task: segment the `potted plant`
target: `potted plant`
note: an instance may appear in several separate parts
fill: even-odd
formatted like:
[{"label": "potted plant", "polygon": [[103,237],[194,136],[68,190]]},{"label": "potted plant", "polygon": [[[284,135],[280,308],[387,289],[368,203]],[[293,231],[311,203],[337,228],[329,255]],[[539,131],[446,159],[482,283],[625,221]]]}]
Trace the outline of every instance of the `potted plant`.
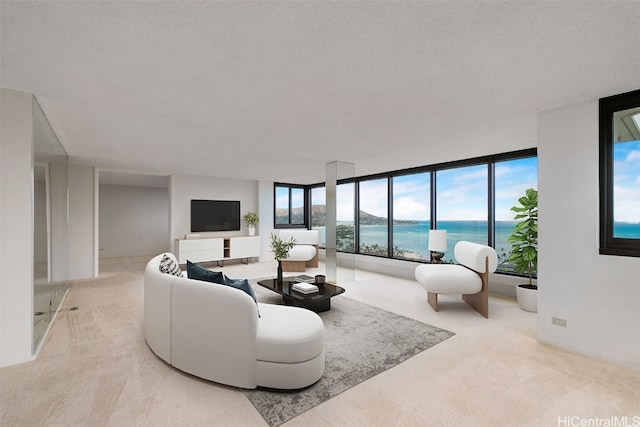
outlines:
[{"label": "potted plant", "polygon": [[257,214],[252,212],[248,212],[243,216],[243,220],[248,227],[248,231],[250,236],[254,236],[255,234],[255,228],[259,221],[259,218]]},{"label": "potted plant", "polygon": [[514,219],[519,220],[508,240],[512,245],[508,261],[513,264],[515,271],[519,273],[528,275],[528,283],[516,285],[516,296],[520,307],[524,310],[533,312],[537,312],[537,285],[532,283],[532,275],[537,272],[538,258],[538,194],[537,190],[530,188],[525,191],[525,195],[518,200],[519,204],[510,209],[516,213]]},{"label": "potted plant", "polygon": [[289,240],[284,240],[280,239],[278,235],[271,233],[271,251],[273,252],[275,260],[279,261],[278,262],[277,277],[277,283],[280,284],[282,283],[282,260],[287,259],[289,255],[289,250],[294,246],[296,242],[292,236]]}]

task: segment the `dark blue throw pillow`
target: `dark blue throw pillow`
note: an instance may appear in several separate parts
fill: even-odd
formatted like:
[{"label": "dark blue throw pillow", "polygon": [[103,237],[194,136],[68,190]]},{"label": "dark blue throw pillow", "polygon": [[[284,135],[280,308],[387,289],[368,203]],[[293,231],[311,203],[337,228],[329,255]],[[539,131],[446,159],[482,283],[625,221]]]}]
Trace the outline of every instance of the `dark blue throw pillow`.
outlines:
[{"label": "dark blue throw pillow", "polygon": [[[257,299],[255,294],[252,288],[247,279],[232,279],[224,275],[225,284],[229,286],[243,291],[252,297],[255,302],[257,307]],[[258,310],[258,315],[260,318],[260,314]]]},{"label": "dark blue throw pillow", "polygon": [[209,270],[187,260],[187,275],[189,279],[191,279],[210,282],[225,285],[225,278],[223,273]]}]

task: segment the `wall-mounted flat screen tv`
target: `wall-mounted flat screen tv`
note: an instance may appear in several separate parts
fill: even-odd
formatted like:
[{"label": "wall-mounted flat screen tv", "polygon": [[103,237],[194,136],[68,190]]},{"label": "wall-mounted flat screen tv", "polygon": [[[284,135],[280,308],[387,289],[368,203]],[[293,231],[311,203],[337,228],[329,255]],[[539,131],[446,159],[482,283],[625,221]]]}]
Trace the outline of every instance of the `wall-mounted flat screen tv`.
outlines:
[{"label": "wall-mounted flat screen tv", "polygon": [[225,231],[240,230],[240,201],[208,200],[191,200],[191,232],[220,231]]}]

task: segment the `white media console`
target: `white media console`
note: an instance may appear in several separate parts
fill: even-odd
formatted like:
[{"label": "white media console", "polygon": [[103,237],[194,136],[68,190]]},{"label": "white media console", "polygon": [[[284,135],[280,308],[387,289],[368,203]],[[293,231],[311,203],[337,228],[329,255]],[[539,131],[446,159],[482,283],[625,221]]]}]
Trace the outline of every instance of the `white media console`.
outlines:
[{"label": "white media console", "polygon": [[177,258],[180,264],[185,264],[188,260],[192,262],[200,262],[217,261],[219,264],[226,260],[239,259],[243,262],[248,264],[249,258],[260,257],[260,236],[237,236],[235,237],[222,237],[187,239],[176,239]]}]

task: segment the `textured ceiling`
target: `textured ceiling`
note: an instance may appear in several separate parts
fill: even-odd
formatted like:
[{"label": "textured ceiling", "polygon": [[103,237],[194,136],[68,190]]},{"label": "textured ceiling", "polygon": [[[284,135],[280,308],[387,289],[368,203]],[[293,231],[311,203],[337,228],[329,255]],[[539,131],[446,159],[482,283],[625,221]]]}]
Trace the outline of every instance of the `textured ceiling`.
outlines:
[{"label": "textured ceiling", "polygon": [[640,88],[640,2],[124,2],[1,2],[1,82],[3,87],[34,93],[74,163],[132,171],[191,174],[302,183],[323,182],[325,163],[336,160],[355,162],[357,176],[536,146],[536,112]]}]

